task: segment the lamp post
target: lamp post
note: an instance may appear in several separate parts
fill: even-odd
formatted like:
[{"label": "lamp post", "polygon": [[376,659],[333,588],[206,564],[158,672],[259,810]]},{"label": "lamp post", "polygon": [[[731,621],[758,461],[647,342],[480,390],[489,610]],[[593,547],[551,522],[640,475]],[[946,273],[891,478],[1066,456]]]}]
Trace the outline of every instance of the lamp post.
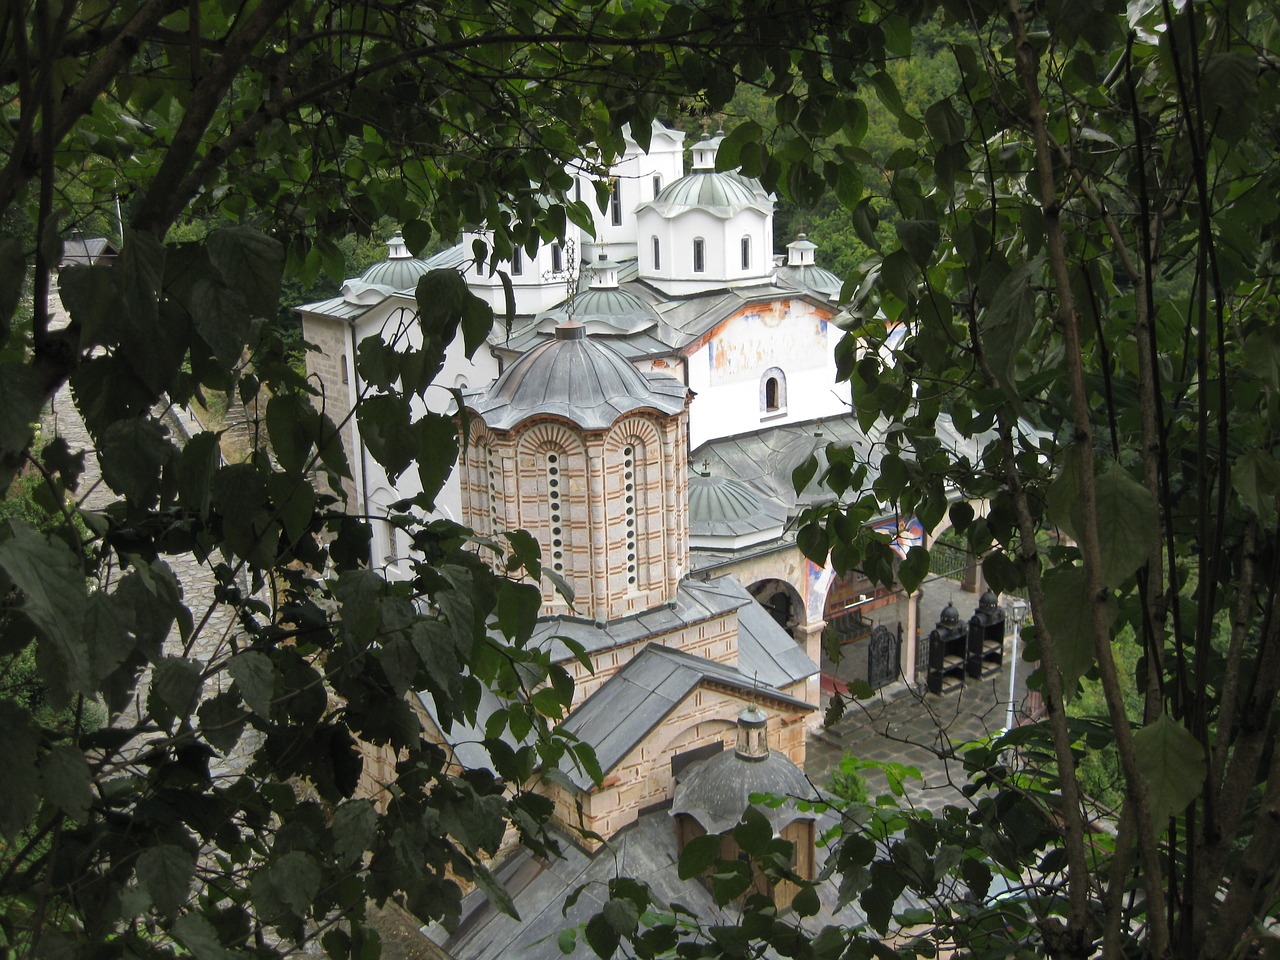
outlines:
[{"label": "lamp post", "polygon": [[1014,723],[1015,692],[1019,650],[1020,629],[1029,609],[1029,605],[1026,601],[1016,597],[1007,597],[1004,605],[1006,620],[1012,622],[1013,630],[1012,656],[1009,674],[1009,697],[1004,734],[1013,729]]}]

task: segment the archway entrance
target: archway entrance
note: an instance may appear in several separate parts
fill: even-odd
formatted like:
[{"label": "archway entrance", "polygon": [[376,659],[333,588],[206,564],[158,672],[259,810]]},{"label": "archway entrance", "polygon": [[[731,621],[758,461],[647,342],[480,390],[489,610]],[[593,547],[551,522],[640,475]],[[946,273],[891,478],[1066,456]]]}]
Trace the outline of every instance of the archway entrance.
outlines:
[{"label": "archway entrance", "polygon": [[852,573],[833,581],[827,593],[824,609],[824,619],[827,623],[822,646],[822,685],[827,692],[846,690],[851,681],[865,681],[875,689],[898,678],[900,674],[901,628],[899,621],[899,596],[897,591],[873,584],[858,572]]},{"label": "archway entrance", "polygon": [[796,628],[804,622],[804,605],[799,593],[790,583],[779,579],[764,579],[751,584],[747,589],[782,628],[793,633]]}]

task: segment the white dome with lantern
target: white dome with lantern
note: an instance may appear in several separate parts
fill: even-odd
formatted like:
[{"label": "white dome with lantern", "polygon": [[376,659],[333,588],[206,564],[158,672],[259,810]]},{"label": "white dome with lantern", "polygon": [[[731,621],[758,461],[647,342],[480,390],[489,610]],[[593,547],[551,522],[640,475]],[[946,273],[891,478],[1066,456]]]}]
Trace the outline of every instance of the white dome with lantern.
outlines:
[{"label": "white dome with lantern", "polygon": [[768,283],[773,270],[772,218],[775,202],[757,181],[734,172],[716,171],[716,155],[724,136],[704,137],[694,146],[692,172],[665,187],[653,200],[643,203],[636,209],[639,276],[667,293],[691,293],[718,286],[747,286]]}]

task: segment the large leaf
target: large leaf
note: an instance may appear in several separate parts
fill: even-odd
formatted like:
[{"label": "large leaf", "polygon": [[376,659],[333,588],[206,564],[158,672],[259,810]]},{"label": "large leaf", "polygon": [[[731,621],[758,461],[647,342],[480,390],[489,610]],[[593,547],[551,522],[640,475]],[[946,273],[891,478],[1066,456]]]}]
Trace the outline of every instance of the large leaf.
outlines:
[{"label": "large leaf", "polygon": [[47,641],[57,666],[57,676],[44,678],[56,686],[63,700],[75,693],[92,694],[91,659],[83,628],[87,598],[85,579],[76,556],[63,540],[47,538],[26,524],[8,521],[8,539],[0,543],[0,566],[24,595],[21,610],[36,626]]},{"label": "large leaf", "polygon": [[281,276],[284,264],[284,250],[279,242],[249,227],[231,227],[215,230],[208,236],[207,244],[210,261],[219,272],[224,283],[235,290],[250,313],[257,316],[274,317],[279,308]]},{"label": "large leaf", "polygon": [[53,746],[40,762],[40,774],[43,796],[77,822],[85,822],[92,799],[91,786],[91,773],[83,752],[70,744],[61,744]]},{"label": "large leaf", "polygon": [[1085,570],[1081,567],[1058,568],[1045,578],[1044,628],[1051,634],[1056,648],[1065,693],[1069,696],[1073,694],[1078,681],[1093,665],[1095,657],[1090,615],[1091,605]]},{"label": "large leaf", "polygon": [[39,783],[36,766],[37,747],[39,732],[29,711],[12,700],[0,697],[0,730],[4,731],[0,739],[0,767],[4,772],[4,785],[0,792],[0,832],[15,846],[21,832],[28,827],[37,810],[39,794]]},{"label": "large leaf", "polygon": [[259,651],[250,650],[238,654],[228,662],[228,670],[246,704],[257,714],[266,719],[270,719],[275,687],[275,671],[270,657]]},{"label": "large leaf", "polygon": [[1095,481],[1098,527],[1104,580],[1110,587],[1118,587],[1147,560],[1154,543],[1158,542],[1158,513],[1156,505],[1148,490],[1136,481],[1118,464],[1113,462],[1100,472]]},{"label": "large leaf", "polygon": [[1200,793],[1206,770],[1204,753],[1200,743],[1181,723],[1163,712],[1158,719],[1135,733],[1133,739],[1139,765],[1147,787],[1150,807],[1155,822],[1163,826],[1169,818],[1180,813]]},{"label": "large leaf", "polygon": [[187,849],[171,844],[163,844],[145,849],[138,859],[136,870],[138,879],[151,898],[153,903],[160,912],[167,915],[175,915],[188,896],[195,872],[195,858]]}]

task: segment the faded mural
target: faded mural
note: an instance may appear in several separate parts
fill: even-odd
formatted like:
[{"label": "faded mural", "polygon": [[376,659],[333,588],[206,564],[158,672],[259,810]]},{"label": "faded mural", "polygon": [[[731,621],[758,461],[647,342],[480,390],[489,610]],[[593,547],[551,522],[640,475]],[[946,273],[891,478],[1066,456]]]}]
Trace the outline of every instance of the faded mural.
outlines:
[{"label": "faded mural", "polygon": [[[829,352],[826,315],[812,304],[798,298],[745,307],[721,326],[709,343],[710,380],[713,385],[758,379],[764,366],[777,366],[789,371],[822,367]],[[785,336],[779,336],[778,328],[785,324]]]}]

